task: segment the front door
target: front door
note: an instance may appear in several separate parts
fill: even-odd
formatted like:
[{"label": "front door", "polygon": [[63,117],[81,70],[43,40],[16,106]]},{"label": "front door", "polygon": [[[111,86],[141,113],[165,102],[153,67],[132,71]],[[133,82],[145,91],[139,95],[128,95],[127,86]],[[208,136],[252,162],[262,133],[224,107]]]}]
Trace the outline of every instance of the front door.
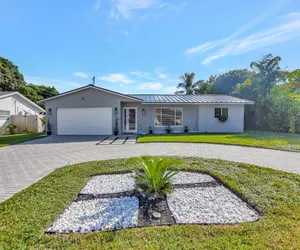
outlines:
[{"label": "front door", "polygon": [[137,108],[128,107],[124,107],[123,112],[123,124],[124,132],[137,132]]}]

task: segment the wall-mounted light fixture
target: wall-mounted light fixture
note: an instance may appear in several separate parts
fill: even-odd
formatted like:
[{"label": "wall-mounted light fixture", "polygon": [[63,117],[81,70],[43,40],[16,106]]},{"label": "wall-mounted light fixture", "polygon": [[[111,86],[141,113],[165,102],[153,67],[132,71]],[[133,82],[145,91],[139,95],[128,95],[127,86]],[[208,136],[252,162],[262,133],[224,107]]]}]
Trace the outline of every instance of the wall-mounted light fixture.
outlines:
[{"label": "wall-mounted light fixture", "polygon": [[114,112],[115,116],[119,115],[118,114],[118,110],[117,107],[115,107]]},{"label": "wall-mounted light fixture", "polygon": [[48,110],[48,115],[51,116],[52,114],[52,109],[50,107]]},{"label": "wall-mounted light fixture", "polygon": [[143,107],[142,111],[142,115],[145,116],[145,109]]}]

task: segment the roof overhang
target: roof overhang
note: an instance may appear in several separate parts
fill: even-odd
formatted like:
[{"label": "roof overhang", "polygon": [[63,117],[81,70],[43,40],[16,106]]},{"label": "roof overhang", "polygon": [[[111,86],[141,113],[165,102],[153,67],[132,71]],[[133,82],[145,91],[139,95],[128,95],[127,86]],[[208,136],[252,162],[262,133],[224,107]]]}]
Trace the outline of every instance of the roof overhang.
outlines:
[{"label": "roof overhang", "polygon": [[12,92],[8,94],[0,96],[0,99],[6,98],[11,96],[16,95],[18,96],[29,103],[35,107],[41,112],[45,112],[45,110],[35,103],[29,99],[25,97],[25,96],[20,93],[16,91],[17,92]]},{"label": "roof overhang", "polygon": [[55,96],[38,101],[37,103],[42,103],[40,104],[47,102],[47,101],[62,97],[70,94],[78,92],[84,90],[89,89],[93,89],[104,92],[119,96],[125,98],[126,98],[132,101],[142,102],[143,100],[127,95],[117,92],[113,91],[103,88],[92,85],[88,85],[69,91],[65,92]]},{"label": "roof overhang", "polygon": [[255,103],[251,101],[248,102],[235,102],[237,103],[229,102],[203,102],[199,103],[195,102],[173,102],[175,103],[167,102],[142,102],[142,104],[157,105],[252,105]]}]

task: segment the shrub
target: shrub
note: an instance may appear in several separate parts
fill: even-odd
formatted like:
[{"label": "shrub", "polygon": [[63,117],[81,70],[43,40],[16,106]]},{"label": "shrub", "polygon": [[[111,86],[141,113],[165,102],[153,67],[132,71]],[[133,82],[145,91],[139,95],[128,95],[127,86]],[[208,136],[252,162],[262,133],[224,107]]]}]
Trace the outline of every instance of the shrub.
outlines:
[{"label": "shrub", "polygon": [[159,196],[161,195],[165,195],[170,192],[172,188],[172,184],[170,179],[177,173],[171,169],[177,164],[181,164],[181,162],[177,160],[177,161],[166,158],[155,157],[143,156],[138,159],[138,163],[142,169],[136,172],[136,186],[141,189],[145,191],[149,195],[154,194]]},{"label": "shrub", "polygon": [[44,115],[44,116],[40,118],[41,122],[42,122],[42,126],[44,126],[46,123],[46,115]]},{"label": "shrub", "polygon": [[172,131],[171,125],[168,125],[165,130],[167,133],[171,133]]},{"label": "shrub", "polygon": [[1,125],[0,128],[0,135],[4,134],[5,130]]},{"label": "shrub", "polygon": [[18,127],[16,125],[12,123],[13,124],[8,124],[6,127],[6,131],[10,133],[10,134],[14,134],[15,133],[15,129]]}]

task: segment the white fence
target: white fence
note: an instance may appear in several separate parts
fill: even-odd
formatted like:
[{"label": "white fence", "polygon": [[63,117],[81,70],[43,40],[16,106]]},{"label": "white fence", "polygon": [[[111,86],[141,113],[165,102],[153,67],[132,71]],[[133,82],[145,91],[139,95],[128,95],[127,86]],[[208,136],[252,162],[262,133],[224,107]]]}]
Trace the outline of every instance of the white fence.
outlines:
[{"label": "white fence", "polygon": [[42,132],[44,131],[44,127],[42,123],[41,118],[44,116],[42,115],[11,115],[11,123],[15,124],[18,127],[15,129],[15,133],[35,133]]}]

